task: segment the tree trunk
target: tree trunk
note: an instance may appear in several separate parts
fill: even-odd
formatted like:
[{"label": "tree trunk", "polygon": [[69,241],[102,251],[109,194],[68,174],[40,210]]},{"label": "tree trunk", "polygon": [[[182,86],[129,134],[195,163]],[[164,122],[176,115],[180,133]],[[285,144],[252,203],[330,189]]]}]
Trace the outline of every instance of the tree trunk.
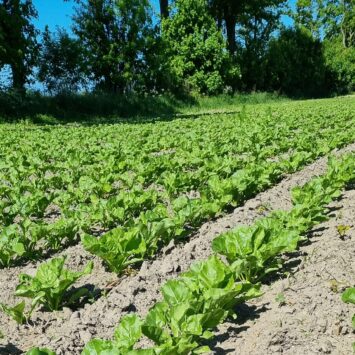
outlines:
[{"label": "tree trunk", "polygon": [[164,19],[168,18],[169,16],[169,1],[167,0],[159,0],[160,4],[160,8],[161,18]]},{"label": "tree trunk", "polygon": [[233,16],[226,16],[225,20],[226,24],[227,37],[228,47],[229,52],[233,55],[235,53],[236,49],[236,18]]},{"label": "tree trunk", "polygon": [[21,93],[25,93],[26,74],[24,71],[22,67],[22,65],[11,64],[12,78],[12,85],[13,89]]}]

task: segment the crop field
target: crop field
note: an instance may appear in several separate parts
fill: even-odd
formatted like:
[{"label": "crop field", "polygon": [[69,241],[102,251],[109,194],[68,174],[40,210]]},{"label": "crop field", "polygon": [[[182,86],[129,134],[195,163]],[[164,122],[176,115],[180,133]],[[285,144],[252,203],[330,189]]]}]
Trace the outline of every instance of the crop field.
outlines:
[{"label": "crop field", "polygon": [[33,125],[25,122],[0,126],[0,354],[79,354],[88,355],[103,354],[270,354],[350,354],[355,344],[355,149],[355,98],[350,96],[333,99],[301,101],[286,101],[237,107],[232,111],[187,115],[166,120],[135,121],[106,124]]}]

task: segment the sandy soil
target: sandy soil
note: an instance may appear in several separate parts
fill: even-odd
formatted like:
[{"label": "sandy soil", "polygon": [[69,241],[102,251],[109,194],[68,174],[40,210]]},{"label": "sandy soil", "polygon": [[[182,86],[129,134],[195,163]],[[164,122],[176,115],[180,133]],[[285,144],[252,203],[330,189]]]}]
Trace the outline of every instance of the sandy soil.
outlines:
[{"label": "sandy soil", "polygon": [[[113,274],[105,271],[100,261],[84,251],[81,245],[70,247],[58,255],[68,255],[67,265],[76,270],[82,269],[88,260],[94,260],[95,264],[94,272],[81,280],[76,286],[88,286],[97,295],[101,290],[105,294],[92,303],[87,303],[77,310],[66,308],[59,312],[45,312],[39,309],[32,317],[33,323],[28,325],[20,326],[0,312],[0,330],[5,336],[0,342],[0,354],[20,354],[34,346],[45,346],[57,351],[57,355],[72,354],[79,354],[84,344],[94,337],[110,338],[121,316],[134,311],[143,316],[159,298],[159,288],[167,280],[186,270],[194,261],[208,257],[211,253],[211,241],[218,235],[241,224],[251,224],[256,219],[275,209],[287,209],[291,207],[289,191],[294,186],[303,184],[313,177],[324,173],[327,165],[327,159],[323,158],[301,171],[287,177],[276,186],[248,201],[244,206],[237,208],[231,213],[216,220],[206,223],[184,244],[170,244],[152,261],[146,261],[139,270],[119,279]],[[349,284],[354,284],[354,265],[349,263],[355,256],[354,244],[355,194],[351,191],[344,194],[343,207],[336,212],[338,219],[346,218],[347,224],[352,225],[349,238],[344,241],[333,235],[335,226],[346,222],[334,219],[321,227],[326,229],[315,235],[311,243],[300,255],[302,263],[296,271],[292,269],[292,277],[286,280],[279,280],[265,288],[265,295],[254,304],[245,307],[247,316],[243,324],[228,324],[221,326],[217,340],[212,344],[215,353],[262,354],[284,353],[291,354],[313,354],[315,350],[323,349],[335,354],[349,354],[349,352],[331,352],[335,349],[349,349],[350,339],[350,307],[341,302],[338,293],[332,294],[329,289],[328,280],[334,279],[341,283],[339,289]],[[14,290],[18,282],[18,274],[22,272],[33,274],[39,263],[31,263],[24,266],[0,271],[0,301],[9,304],[13,304],[18,301],[13,296]],[[313,337],[312,332],[319,325],[314,325],[315,320],[320,322],[326,329],[322,336]],[[333,342],[333,319],[341,322],[335,326],[341,327],[338,340]],[[280,293],[284,293],[286,305],[280,307],[274,298]],[[355,143],[337,152],[355,151]],[[328,239],[333,239],[329,246],[324,245]],[[323,264],[328,267],[324,269],[315,266]],[[330,277],[325,269],[333,273]]]}]

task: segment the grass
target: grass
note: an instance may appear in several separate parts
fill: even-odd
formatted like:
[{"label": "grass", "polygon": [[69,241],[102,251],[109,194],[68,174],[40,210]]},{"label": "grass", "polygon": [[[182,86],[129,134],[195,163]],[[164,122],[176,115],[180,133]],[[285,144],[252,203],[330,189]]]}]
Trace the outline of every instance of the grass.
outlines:
[{"label": "grass", "polygon": [[235,111],[243,105],[284,101],[288,99],[275,94],[265,93],[226,95],[211,97],[189,97],[177,98],[169,95],[151,96],[138,96],[132,95],[128,96],[104,94],[90,94],[60,95],[52,97],[31,93],[24,97],[16,94],[0,93],[0,120],[7,122],[27,121],[39,124],[52,124],[72,122],[90,122],[94,123],[127,120],[149,120],[158,118],[167,120],[186,115],[190,115],[220,111]]},{"label": "grass", "polygon": [[254,93],[248,93],[250,94],[243,93],[232,95],[222,95],[210,97],[199,97],[191,104],[186,103],[182,108],[182,113],[197,113],[212,111],[232,111],[237,109],[244,105],[267,104],[267,103],[288,101],[289,99],[287,97],[281,96],[275,94],[263,92],[256,92]]}]

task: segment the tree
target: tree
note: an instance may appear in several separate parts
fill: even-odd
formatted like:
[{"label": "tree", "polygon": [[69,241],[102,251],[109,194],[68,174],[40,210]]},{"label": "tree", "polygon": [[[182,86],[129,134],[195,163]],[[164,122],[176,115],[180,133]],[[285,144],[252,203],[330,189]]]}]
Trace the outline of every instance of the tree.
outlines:
[{"label": "tree", "polygon": [[239,42],[239,54],[238,56],[242,73],[242,80],[244,85],[244,89],[251,90],[262,89],[263,85],[265,56],[271,39],[276,30],[280,29],[280,17],[284,10],[285,0],[249,0],[239,18],[237,26],[237,31]]},{"label": "tree", "polygon": [[230,1],[226,0],[210,0],[209,4],[211,11],[217,21],[219,29],[222,29],[223,21],[226,29],[228,51],[229,49],[230,54],[234,54],[236,49],[236,25],[237,17],[239,13],[239,9],[241,2]]},{"label": "tree", "polygon": [[47,90],[51,93],[73,92],[77,91],[86,84],[86,57],[81,42],[77,39],[70,37],[64,29],[58,28],[55,33],[51,33],[47,26],[42,37],[42,46],[38,66],[39,68],[37,76],[38,80],[44,84]]},{"label": "tree", "polygon": [[169,17],[169,0],[159,0],[160,8],[160,12],[162,20],[163,19],[165,19]]},{"label": "tree", "polygon": [[32,19],[37,17],[37,13],[30,0],[0,0],[0,66],[7,64],[11,67],[12,77],[12,87],[23,93],[25,84],[29,81],[29,77],[36,62],[39,46],[36,39],[37,31],[32,23]]},{"label": "tree", "polygon": [[273,33],[280,27],[280,17],[285,8],[286,0],[209,0],[209,4],[210,10],[220,28],[225,30],[229,51],[232,56],[236,58],[241,70],[242,76],[243,88],[248,90],[262,87],[264,56]]},{"label": "tree", "polygon": [[223,37],[208,9],[207,1],[203,0],[176,0],[175,7],[170,18],[163,21],[163,39],[168,50],[168,57],[170,72],[177,88],[182,87],[186,90],[207,94],[214,94],[222,91],[226,78],[230,74],[229,57]]},{"label": "tree", "polygon": [[297,0],[296,5],[296,10],[293,16],[296,26],[301,27],[306,30],[307,30],[316,38],[320,38],[322,25],[320,15],[320,9],[322,6],[323,1],[319,0]]},{"label": "tree", "polygon": [[288,95],[300,97],[319,97],[327,93],[326,77],[327,71],[324,60],[322,43],[318,39],[314,39],[310,32],[302,28],[297,28],[293,29],[286,29],[282,30],[278,38],[273,39],[270,44],[266,59],[266,63],[265,72],[267,73],[265,90],[275,90]]},{"label": "tree", "polygon": [[247,0],[241,0],[237,1],[233,0],[209,0],[209,4],[211,12],[215,18],[218,24],[218,27],[221,29],[224,24],[227,37],[228,51],[233,55],[237,49],[236,36],[236,25],[248,2]]},{"label": "tree", "polygon": [[74,24],[73,29],[74,33],[78,36],[86,50],[87,56],[92,78],[96,85],[106,91],[114,91],[118,89],[113,77],[112,48],[115,42],[120,40],[114,12],[114,0],[88,0],[87,2],[81,1],[76,9],[76,12],[73,18]]},{"label": "tree", "polygon": [[83,46],[87,49],[89,68],[98,89],[113,92],[124,92],[131,91],[142,84],[143,72],[147,69],[144,54],[147,48],[154,42],[155,30],[151,21],[152,15],[148,0],[89,0],[81,1],[74,17],[74,32],[82,42]]},{"label": "tree", "polygon": [[341,36],[343,47],[346,48],[351,47],[355,45],[355,0],[325,0],[320,10],[320,14],[324,28],[326,38],[331,39],[336,37]]},{"label": "tree", "polygon": [[332,90],[340,94],[344,94],[355,91],[355,46],[348,47],[344,47],[341,36],[340,37],[331,39],[326,39],[323,44],[325,61],[329,74],[328,82]]}]

